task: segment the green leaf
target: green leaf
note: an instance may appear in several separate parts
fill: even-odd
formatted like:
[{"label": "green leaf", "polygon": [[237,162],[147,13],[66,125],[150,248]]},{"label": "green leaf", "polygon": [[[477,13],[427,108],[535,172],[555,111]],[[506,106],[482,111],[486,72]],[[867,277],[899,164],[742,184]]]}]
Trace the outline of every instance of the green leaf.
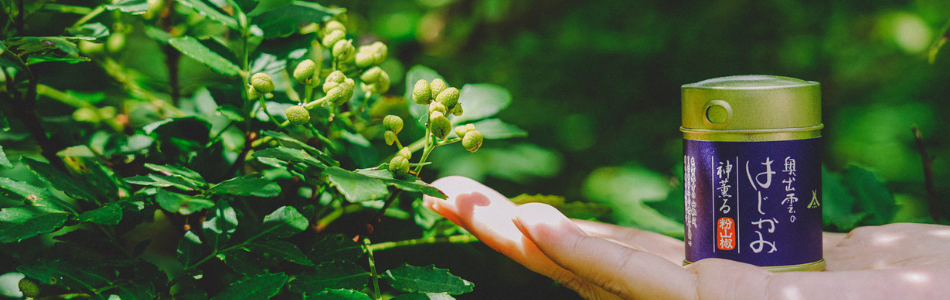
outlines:
[{"label": "green leaf", "polygon": [[259,0],[235,0],[234,3],[245,13],[249,13],[255,9],[258,5],[259,4]]},{"label": "green leaf", "polygon": [[407,293],[391,298],[391,300],[454,300],[455,298],[447,294],[443,293]]},{"label": "green leaf", "polygon": [[177,250],[177,259],[182,265],[186,269],[202,259],[202,242],[198,236],[192,231],[187,231],[179,242]]},{"label": "green leaf", "polygon": [[79,55],[79,51],[75,43],[69,39],[76,39],[74,38],[48,36],[46,37],[20,37],[8,39],[5,43],[9,50],[26,61],[26,64],[30,65],[42,62],[53,61],[78,62],[90,60]]},{"label": "green leaf", "polygon": [[531,195],[523,194],[510,199],[517,205],[528,203],[542,203],[550,205],[554,207],[570,218],[585,219],[596,218],[612,211],[610,206],[596,203],[577,201],[566,203],[564,196],[546,195]]},{"label": "green leaf", "polygon": [[240,196],[274,197],[280,194],[281,190],[280,186],[276,183],[263,178],[260,174],[249,174],[224,181],[212,187],[208,191],[213,194],[228,194]]},{"label": "green leaf", "polygon": [[408,175],[403,179],[395,179],[390,171],[378,169],[366,169],[364,170],[357,170],[356,173],[367,176],[380,179],[388,185],[394,186],[399,189],[411,192],[421,192],[427,195],[443,199],[447,199],[446,195],[436,188],[413,176]]},{"label": "green leaf", "polygon": [[155,291],[154,285],[151,283],[144,283],[146,284],[128,285],[120,285],[115,287],[109,291],[110,295],[110,300],[114,296],[118,297],[121,300],[145,300],[156,299],[158,295]]},{"label": "green leaf", "polygon": [[344,289],[330,289],[311,295],[308,294],[303,297],[304,300],[373,300],[367,294],[360,292],[352,290]]},{"label": "green leaf", "polygon": [[317,22],[321,23],[327,21],[335,15],[343,12],[346,10],[326,8],[316,4],[302,5],[298,3],[293,4],[281,7],[254,16],[251,23],[258,26],[264,33],[264,38],[273,38],[291,34],[297,31],[302,23]]},{"label": "green leaf", "polygon": [[308,254],[308,258],[312,261],[317,262],[336,260],[343,260],[352,262],[356,262],[364,253],[364,249],[361,244],[354,241],[343,234],[334,234],[325,236],[313,246],[313,250]]},{"label": "green leaf", "polygon": [[299,163],[304,163],[319,168],[326,168],[326,165],[316,159],[312,156],[308,154],[305,150],[282,147],[274,147],[254,152],[254,157],[268,157],[290,162]]},{"label": "green leaf", "polygon": [[214,203],[209,200],[166,191],[165,189],[158,189],[155,198],[160,207],[168,211],[177,212],[183,215],[188,215],[201,210],[213,207]]},{"label": "green leaf", "polygon": [[387,185],[380,179],[357,173],[337,167],[329,167],[324,172],[329,179],[346,198],[350,202],[358,202],[383,199],[388,194]]},{"label": "green leaf", "polygon": [[12,169],[14,167],[13,166],[5,154],[2,149],[2,146],[0,146],[0,166],[1,166]]},{"label": "green leaf", "polygon": [[163,165],[158,165],[147,163],[146,162],[145,167],[155,171],[160,172],[164,175],[169,176],[173,176],[182,178],[190,181],[196,185],[204,187],[208,185],[200,174],[190,169],[183,167],[179,166]]},{"label": "green leaf", "polygon": [[212,298],[212,300],[228,300],[232,299],[239,300],[245,300],[268,299],[276,295],[285,284],[288,278],[287,274],[281,273],[271,274],[263,274],[240,281],[234,283]]},{"label": "green leaf", "polygon": [[154,174],[150,174],[145,176],[135,176],[123,179],[125,182],[138,185],[154,186],[159,187],[175,187],[184,191],[193,191],[199,188],[196,184],[191,181],[178,177]]},{"label": "green leaf", "polygon": [[117,203],[109,203],[99,208],[85,212],[79,215],[76,220],[83,223],[88,222],[107,225],[118,225],[123,216],[123,207]]},{"label": "green leaf", "polygon": [[842,232],[847,232],[857,227],[863,219],[871,214],[867,212],[854,213],[854,198],[842,182],[841,175],[829,171],[823,167],[822,170],[822,193],[821,206],[823,219],[823,223],[827,226],[832,226],[831,230]]},{"label": "green leaf", "polygon": [[[486,119],[474,123],[474,125],[478,131],[482,133],[484,139],[505,139],[519,137],[527,137],[527,132],[515,126],[494,118],[492,119]],[[454,131],[453,133],[450,135],[454,135]]]},{"label": "green leaf", "polygon": [[261,243],[251,243],[245,244],[244,249],[252,253],[269,257],[275,259],[279,259],[306,266],[312,266],[314,265],[303,253],[296,245],[282,240],[272,240]]},{"label": "green leaf", "polygon": [[74,36],[88,39],[98,43],[104,42],[110,34],[109,30],[104,24],[98,23],[90,23],[84,24],[78,27],[67,28],[67,33]]},{"label": "green leaf", "polygon": [[59,285],[75,290],[92,290],[112,283],[110,273],[106,270],[102,268],[100,263],[86,260],[73,261],[61,260],[56,260],[52,261],[46,261],[33,265],[22,265],[17,268],[18,271],[24,274],[28,277],[35,279],[41,283],[49,285]]},{"label": "green leaf", "polygon": [[221,74],[231,76],[235,76],[241,74],[241,69],[236,65],[212,51],[203,45],[195,38],[188,36],[183,36],[169,40],[169,44],[176,48],[184,54],[206,65],[215,71]]},{"label": "green leaf", "polygon": [[200,14],[210,19],[220,23],[232,29],[240,31],[240,27],[234,18],[225,14],[202,0],[178,0],[178,2],[185,6],[192,8]]},{"label": "green leaf", "polygon": [[56,230],[63,226],[68,217],[68,213],[40,209],[30,206],[23,206],[19,207],[5,208],[0,211],[0,243],[10,243],[17,242],[42,234],[48,233]]},{"label": "green leaf", "polygon": [[460,123],[470,121],[483,119],[494,115],[508,106],[511,102],[512,97],[510,93],[507,89],[491,84],[465,84],[461,90],[459,101],[463,106],[463,114],[460,116],[450,116],[452,123]]},{"label": "green leaf", "polygon": [[684,193],[684,189],[680,187],[671,190],[665,199],[660,201],[655,201],[645,202],[643,203],[652,208],[662,215],[683,225],[685,221],[684,209],[685,211]]},{"label": "green leaf", "polygon": [[128,13],[135,15],[144,14],[148,9],[148,4],[147,0],[117,0],[111,5],[105,5],[105,8],[109,10],[115,10],[117,9],[123,12]]},{"label": "green leaf", "polygon": [[263,134],[267,136],[270,136],[282,141],[291,143],[304,149],[311,155],[315,157],[325,164],[333,166],[339,166],[339,162],[333,159],[327,154],[313,147],[282,132],[268,131],[264,131]]},{"label": "green leaf", "polygon": [[433,211],[424,205],[422,199],[416,199],[412,204],[413,209],[414,213],[414,220],[416,224],[425,229],[430,229],[435,225],[437,221],[445,219],[442,215]]},{"label": "green leaf", "polygon": [[370,274],[361,267],[353,263],[345,261],[331,261],[321,263],[312,269],[297,276],[296,279],[290,282],[288,289],[294,292],[306,294],[313,294],[318,293],[327,289],[347,289],[360,290],[366,287]]},{"label": "green leaf", "polygon": [[[415,120],[427,115],[428,111],[428,107],[425,105],[419,105],[412,102],[412,92],[416,83],[420,80],[424,79],[431,83],[431,81],[437,78],[442,79],[442,77],[435,71],[427,67],[420,65],[415,65],[407,72],[405,81],[406,87],[404,97],[407,101],[409,106],[409,111]],[[464,106],[462,110],[468,110]],[[420,127],[425,125],[419,124]]]},{"label": "green leaf", "polygon": [[219,249],[227,243],[231,236],[236,231],[238,224],[238,219],[235,211],[226,200],[218,200],[215,205],[214,209],[211,210],[206,221],[203,222],[203,236],[205,243],[213,249]]},{"label": "green leaf", "polygon": [[74,179],[70,176],[54,168],[46,162],[42,162],[26,157],[22,157],[21,162],[34,173],[43,180],[48,182],[55,188],[62,191],[69,196],[78,199],[94,202],[98,201],[97,196],[94,195],[91,187],[87,184]]},{"label": "green leaf", "polygon": [[398,290],[406,292],[439,293],[447,293],[452,295],[456,295],[471,292],[474,286],[471,282],[467,281],[449,273],[447,269],[440,269],[431,265],[424,267],[416,267],[405,264],[397,268],[386,271],[382,277],[386,279],[392,287]]},{"label": "green leaf", "polygon": [[846,167],[843,181],[849,188],[855,197],[856,205],[859,210],[871,213],[866,225],[882,225],[891,221],[896,211],[895,206],[894,198],[883,182],[879,180],[875,174],[869,170],[853,165]]},{"label": "green leaf", "polygon": [[308,219],[297,211],[296,208],[289,206],[284,206],[279,208],[264,218],[263,229],[256,235],[248,239],[248,241],[254,240],[259,238],[263,239],[284,238],[292,236],[305,230],[309,224]]},{"label": "green leaf", "polygon": [[8,178],[0,177],[0,199],[6,199],[16,201],[26,201],[27,204],[43,210],[59,212],[66,211],[76,214],[76,212],[70,204],[56,197],[46,189],[33,186],[27,183],[18,181]]},{"label": "green leaf", "polygon": [[184,117],[180,118],[169,118],[153,122],[142,127],[146,134],[151,135],[156,134],[161,140],[171,142],[175,138],[185,140],[194,141],[202,145],[198,147],[204,148],[204,145],[208,143],[209,139],[211,124],[205,119],[198,117]]}]

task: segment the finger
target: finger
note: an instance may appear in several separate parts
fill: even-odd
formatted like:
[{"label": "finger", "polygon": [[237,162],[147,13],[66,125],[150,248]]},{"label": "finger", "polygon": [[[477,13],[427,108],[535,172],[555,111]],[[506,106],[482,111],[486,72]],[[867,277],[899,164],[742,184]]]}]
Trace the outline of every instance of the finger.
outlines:
[{"label": "finger", "polygon": [[598,286],[609,292],[628,299],[689,299],[696,296],[697,281],[695,276],[686,271],[678,265],[658,256],[590,236],[553,207],[544,204],[532,203],[523,205],[517,208],[514,221],[524,234],[551,260],[585,280]]},{"label": "finger", "polygon": [[677,264],[683,264],[685,250],[683,242],[674,238],[652,232],[597,222],[581,220],[571,220],[587,233],[595,237],[613,240],[629,245],[635,245],[642,248],[646,251]]},{"label": "finger", "polygon": [[444,200],[426,196],[424,200],[426,205],[476,236],[479,240],[495,250],[509,257],[533,271],[551,278],[576,291],[584,297],[590,299],[610,299],[616,297],[597,287],[588,283],[556,264],[548,258],[529,240],[518,229],[512,221],[515,205],[504,196],[470,179],[462,177],[446,177],[431,184],[443,191],[449,198]]}]

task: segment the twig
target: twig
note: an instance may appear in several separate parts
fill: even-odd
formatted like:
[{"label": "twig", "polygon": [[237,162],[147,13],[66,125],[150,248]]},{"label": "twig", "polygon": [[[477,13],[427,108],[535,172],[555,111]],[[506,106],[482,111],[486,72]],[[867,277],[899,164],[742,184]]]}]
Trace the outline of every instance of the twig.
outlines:
[{"label": "twig", "polygon": [[390,242],[379,243],[371,245],[369,249],[373,251],[379,251],[405,246],[442,243],[471,243],[480,241],[473,235],[467,234],[463,235],[459,235],[444,237],[433,237],[416,239]]},{"label": "twig", "polygon": [[376,270],[375,263],[375,259],[373,255],[373,250],[369,239],[364,237],[363,241],[363,245],[367,251],[368,255],[368,263],[370,267],[372,279],[374,290],[374,299],[378,300],[382,299],[378,281],[378,274]]},{"label": "twig", "polygon": [[937,202],[937,196],[933,176],[933,165],[934,157],[928,155],[922,137],[920,130],[915,125],[912,129],[922,161],[925,184],[930,214],[934,222],[938,222],[940,218],[938,213]]}]

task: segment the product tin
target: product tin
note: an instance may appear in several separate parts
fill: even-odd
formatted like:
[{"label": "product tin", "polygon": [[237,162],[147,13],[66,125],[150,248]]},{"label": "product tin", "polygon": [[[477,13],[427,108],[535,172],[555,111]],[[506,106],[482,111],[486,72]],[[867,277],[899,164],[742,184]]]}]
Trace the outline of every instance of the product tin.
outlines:
[{"label": "product tin", "polygon": [[685,264],[708,258],[722,258],[753,264],[774,271],[811,271],[824,270],[825,264],[822,254],[822,204],[820,146],[821,114],[820,87],[818,83],[780,76],[747,75],[716,78],[682,86],[682,131],[684,135],[685,239],[686,249]]}]

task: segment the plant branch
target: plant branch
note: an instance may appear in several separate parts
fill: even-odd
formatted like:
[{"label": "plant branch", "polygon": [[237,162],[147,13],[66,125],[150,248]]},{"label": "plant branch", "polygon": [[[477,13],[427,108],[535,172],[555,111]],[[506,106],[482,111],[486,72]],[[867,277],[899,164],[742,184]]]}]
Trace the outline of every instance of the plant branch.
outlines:
[{"label": "plant branch", "polygon": [[468,234],[464,235],[459,235],[444,237],[434,237],[415,239],[374,244],[368,248],[372,251],[377,251],[386,250],[399,247],[419,245],[443,243],[470,243],[480,241],[473,235]]},{"label": "plant branch", "polygon": [[371,273],[374,290],[374,296],[373,294],[374,299],[379,300],[381,299],[381,294],[378,281],[378,274],[376,270],[375,263],[375,259],[373,254],[373,250],[370,242],[368,238],[363,238],[363,245],[367,251],[368,255],[368,265],[369,263]]},{"label": "plant branch", "polygon": [[402,192],[402,190],[398,190],[390,194],[390,197],[385,200],[383,206],[377,212],[367,223],[364,227],[362,232],[356,236],[356,241],[362,236],[364,237],[370,235],[374,230],[374,229],[379,223],[384,215],[386,210],[392,205]]},{"label": "plant branch", "polygon": [[933,165],[934,157],[928,155],[922,137],[920,130],[915,125],[912,129],[921,158],[923,167],[924,177],[930,214],[933,221],[938,222],[940,218],[938,211],[937,195],[933,175]]}]

